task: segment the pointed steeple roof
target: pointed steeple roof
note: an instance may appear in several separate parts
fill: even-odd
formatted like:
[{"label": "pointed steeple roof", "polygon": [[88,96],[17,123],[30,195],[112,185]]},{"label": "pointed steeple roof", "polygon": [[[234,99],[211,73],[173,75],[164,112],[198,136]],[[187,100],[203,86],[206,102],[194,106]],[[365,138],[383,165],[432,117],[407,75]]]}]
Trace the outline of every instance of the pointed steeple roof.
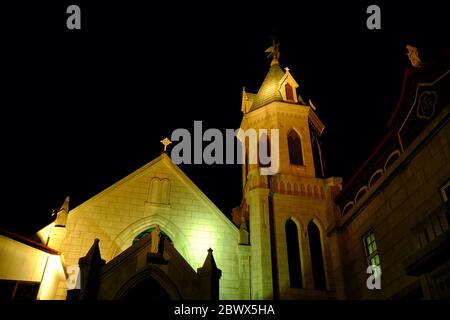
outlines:
[{"label": "pointed steeple roof", "polygon": [[63,211],[67,212],[68,214],[69,210],[69,204],[70,198],[71,197],[67,196],[64,201],[61,207],[58,212]]},{"label": "pointed steeple roof", "polygon": [[283,101],[283,98],[279,89],[280,87],[280,82],[285,74],[279,65],[277,60],[272,60],[272,62],[268,72],[259,90],[255,97],[251,110],[257,109],[271,102],[276,101]]},{"label": "pointed steeple roof", "polygon": [[57,213],[57,215],[55,221],[55,226],[58,227],[64,227],[66,226],[67,218],[69,210],[69,204],[70,198],[71,197],[67,196],[61,207]]},{"label": "pointed steeple roof", "polygon": [[[285,68],[286,72],[280,67],[279,62],[280,53],[279,48],[279,44],[273,41],[273,45],[265,51],[271,59],[270,68],[265,78],[256,95],[253,96],[250,104],[245,101],[243,103],[244,106],[250,106],[250,110],[247,111],[243,109],[244,113],[255,110],[275,101],[283,101],[296,104],[301,103],[304,105],[304,101],[297,93],[298,84],[297,83],[290,73],[288,68]],[[287,93],[284,88],[288,83],[292,91]],[[248,95],[243,98],[251,99]]]},{"label": "pointed steeple roof", "polygon": [[210,247],[208,250],[208,253],[204,263],[202,267],[203,271],[211,271],[217,269],[217,266],[214,258],[212,253],[213,251]]},{"label": "pointed steeple roof", "polygon": [[217,268],[217,267],[213,254],[212,255],[213,250],[209,247],[207,256],[202,267],[197,269],[197,273],[200,275],[217,274],[220,278],[221,274],[221,270]]}]

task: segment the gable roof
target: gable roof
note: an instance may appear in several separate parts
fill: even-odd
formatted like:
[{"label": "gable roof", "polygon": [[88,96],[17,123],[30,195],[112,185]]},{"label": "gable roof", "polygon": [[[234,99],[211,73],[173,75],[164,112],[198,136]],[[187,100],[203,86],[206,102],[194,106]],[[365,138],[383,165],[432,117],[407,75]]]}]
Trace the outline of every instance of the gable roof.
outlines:
[{"label": "gable roof", "polygon": [[161,155],[112,185],[81,204],[70,211],[69,214],[73,214],[87,206],[89,202],[97,200],[108,194],[127,182],[144,174],[150,168],[158,163],[162,162],[188,189],[192,191],[203,204],[210,209],[213,214],[214,214],[234,231],[238,234],[238,229],[222,212],[194,183],[177,165],[173,163],[169,156],[165,153],[162,153]]}]

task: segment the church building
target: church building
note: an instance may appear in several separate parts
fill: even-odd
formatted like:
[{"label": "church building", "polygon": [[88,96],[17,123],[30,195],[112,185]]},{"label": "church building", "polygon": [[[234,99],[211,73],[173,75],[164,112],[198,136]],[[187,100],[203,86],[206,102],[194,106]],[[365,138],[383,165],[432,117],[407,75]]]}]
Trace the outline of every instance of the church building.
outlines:
[{"label": "church building", "polygon": [[[268,49],[271,59],[266,76],[257,93],[242,92],[242,114],[241,129],[267,130],[266,147],[271,145],[270,129],[279,129],[279,171],[274,175],[262,175],[260,169],[271,165],[259,160],[249,164],[247,152],[242,167],[242,201],[229,218],[209,199],[171,159],[166,152],[75,208],[70,208],[69,197],[65,200],[52,223],[41,230],[31,239],[0,229],[0,299],[87,300],[141,299],[144,291],[146,300],[206,299],[246,299],[333,299],[450,298],[449,224],[450,130],[448,124],[450,82],[448,53],[433,63],[414,66],[406,70],[401,96],[389,124],[390,131],[380,145],[350,181],[343,187],[341,178],[328,176],[323,155],[321,137],[326,127],[317,116],[315,106],[301,97],[298,84],[287,67],[280,67],[278,43]],[[380,267],[381,289],[367,287],[367,267],[373,265]]]}]

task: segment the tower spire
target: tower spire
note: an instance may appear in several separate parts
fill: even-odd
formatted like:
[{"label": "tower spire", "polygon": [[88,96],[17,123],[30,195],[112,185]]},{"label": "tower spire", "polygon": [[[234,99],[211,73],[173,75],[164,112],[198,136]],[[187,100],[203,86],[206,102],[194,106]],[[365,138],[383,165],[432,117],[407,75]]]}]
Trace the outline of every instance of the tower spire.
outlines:
[{"label": "tower spire", "polygon": [[57,213],[57,218],[56,216],[55,225],[57,227],[65,227],[67,221],[67,217],[69,212],[69,204],[70,198],[71,197],[67,196],[64,201],[61,207]]}]

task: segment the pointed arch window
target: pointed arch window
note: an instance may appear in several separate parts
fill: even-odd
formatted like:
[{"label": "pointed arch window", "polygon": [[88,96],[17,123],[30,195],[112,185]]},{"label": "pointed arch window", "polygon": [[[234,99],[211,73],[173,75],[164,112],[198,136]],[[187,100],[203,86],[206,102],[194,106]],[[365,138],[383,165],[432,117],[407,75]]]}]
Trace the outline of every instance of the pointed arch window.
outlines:
[{"label": "pointed arch window", "polygon": [[285,225],[288,260],[289,275],[290,285],[291,288],[303,288],[302,281],[301,262],[299,244],[297,224],[291,219],[288,219]]},{"label": "pointed arch window", "polygon": [[271,165],[271,156],[270,141],[269,137],[265,134],[262,134],[260,138],[258,146],[259,148],[258,158],[258,162],[260,167],[270,167]]},{"label": "pointed arch window", "polygon": [[291,101],[295,100],[294,99],[293,87],[288,83],[286,83],[285,88],[286,100]]},{"label": "pointed arch window", "polygon": [[300,137],[295,130],[291,130],[288,134],[288,144],[289,156],[290,164],[295,165],[304,165],[302,150],[301,140]]},{"label": "pointed arch window", "polygon": [[324,261],[322,252],[322,248],[320,231],[316,224],[312,220],[308,225],[308,233],[310,250],[311,260],[313,275],[314,286],[316,290],[326,290],[326,283],[325,276]]},{"label": "pointed arch window", "polygon": [[245,181],[247,181],[250,170],[249,157],[249,145],[246,140],[245,145],[245,151],[244,149],[245,155],[244,153],[245,159]]},{"label": "pointed arch window", "polygon": [[[133,244],[139,241],[143,238],[145,237],[152,232],[155,228],[154,226],[153,226],[139,233],[133,240]],[[171,243],[172,241],[168,235],[162,230],[161,231],[160,236],[161,240],[168,239]]]}]

